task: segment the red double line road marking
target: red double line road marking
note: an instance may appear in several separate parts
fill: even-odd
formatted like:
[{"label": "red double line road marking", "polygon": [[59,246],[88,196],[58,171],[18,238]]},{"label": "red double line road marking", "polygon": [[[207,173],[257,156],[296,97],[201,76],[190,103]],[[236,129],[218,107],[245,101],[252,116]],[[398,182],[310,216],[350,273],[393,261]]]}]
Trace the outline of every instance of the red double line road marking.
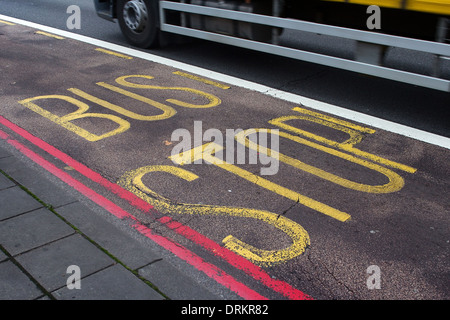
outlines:
[{"label": "red double line road marking", "polygon": [[[130,219],[135,223],[131,226],[144,235],[203,272],[221,284],[227,287],[245,299],[256,300],[262,300],[267,299],[238,281],[214,265],[210,264],[194,253],[165,237],[156,234],[150,229],[142,224],[132,215],[112,202],[81,183],[16,140],[11,139],[8,134],[0,129],[0,138],[5,140],[29,158],[51,173],[107,210],[119,219]],[[181,224],[170,217],[164,216],[158,220],[168,227],[198,245],[206,249],[213,254],[220,257],[236,268],[243,271],[259,282],[290,299],[299,300],[309,300],[311,297],[283,281],[274,279],[263,270],[246,259],[223,247],[210,239],[187,226]],[[73,168],[84,176],[111,191],[137,208],[147,213],[155,212],[153,206],[117,184],[109,181],[96,172],[22,128],[16,125],[0,115],[0,123],[36,146]]]}]

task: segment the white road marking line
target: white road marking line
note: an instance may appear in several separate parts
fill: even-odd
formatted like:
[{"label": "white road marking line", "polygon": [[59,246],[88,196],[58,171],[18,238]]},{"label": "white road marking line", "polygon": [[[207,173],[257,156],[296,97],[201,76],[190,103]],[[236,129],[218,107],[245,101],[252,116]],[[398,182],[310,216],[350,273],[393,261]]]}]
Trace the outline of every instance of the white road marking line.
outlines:
[{"label": "white road marking line", "polygon": [[161,57],[135,49],[130,48],[85,36],[70,32],[11,17],[0,14],[0,20],[3,20],[55,34],[67,38],[75,40],[145,60],[165,65],[225,83],[251,90],[270,96],[307,107],[353,121],[404,136],[427,143],[450,149],[450,138],[431,133],[404,125],[393,122],[319,101],[276,89],[249,81],[180,62],[170,59]]}]

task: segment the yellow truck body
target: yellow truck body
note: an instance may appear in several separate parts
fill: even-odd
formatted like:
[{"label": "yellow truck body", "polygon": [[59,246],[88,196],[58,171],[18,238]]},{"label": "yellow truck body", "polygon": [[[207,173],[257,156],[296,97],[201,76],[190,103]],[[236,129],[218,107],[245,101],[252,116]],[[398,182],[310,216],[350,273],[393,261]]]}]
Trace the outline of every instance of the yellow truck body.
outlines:
[{"label": "yellow truck body", "polygon": [[450,16],[450,0],[323,0],[326,1],[341,2],[348,3],[364,5],[368,6],[372,5],[376,5],[382,8],[382,7],[407,10],[423,12],[446,16]]}]

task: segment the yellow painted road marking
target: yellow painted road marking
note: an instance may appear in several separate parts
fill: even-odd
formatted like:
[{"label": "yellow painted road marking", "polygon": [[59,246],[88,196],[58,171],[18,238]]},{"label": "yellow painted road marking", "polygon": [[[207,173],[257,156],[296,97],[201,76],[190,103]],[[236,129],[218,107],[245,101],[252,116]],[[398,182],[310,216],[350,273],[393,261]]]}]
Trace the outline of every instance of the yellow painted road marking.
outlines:
[{"label": "yellow painted road marking", "polygon": [[64,39],[64,37],[63,37],[49,33],[42,31],[37,31],[34,33],[38,34],[53,38],[60,40]]},{"label": "yellow painted road marking", "polygon": [[126,80],[128,78],[133,78],[131,77],[146,79],[150,80],[154,78],[154,77],[146,75],[126,75],[128,76],[123,76],[116,79],[117,83],[127,87],[144,89],[161,90],[168,90],[183,91],[198,95],[203,97],[210,102],[207,104],[201,105],[197,105],[181,101],[174,99],[167,99],[166,101],[179,106],[189,108],[208,108],[217,106],[221,104],[221,100],[217,97],[213,95],[199,90],[186,87],[168,87],[133,83]]},{"label": "yellow painted road marking", "polygon": [[393,171],[368,161],[318,144],[282,131],[275,130],[274,133],[270,130],[271,134],[277,134],[278,135],[300,144],[307,146],[364,167],[384,175],[388,178],[389,182],[383,185],[370,185],[354,182],[323,170],[293,158],[259,145],[248,139],[248,135],[252,133],[268,129],[251,129],[239,132],[235,136],[237,141],[251,149],[275,158],[291,166],[304,171],[331,182],[350,189],[370,193],[390,193],[398,191],[404,186],[404,182],[403,178]]},{"label": "yellow painted road marking", "polygon": [[[89,106],[83,102],[68,96],[60,95],[48,95],[46,96],[40,96],[18,101],[23,105],[31,110],[52,121],[68,130],[73,132],[91,142],[100,140],[126,131],[130,128],[130,122],[113,115],[97,113],[85,113],[89,110]],[[71,121],[83,118],[99,118],[108,119],[119,125],[117,129],[108,132],[102,135],[96,135],[70,122]],[[46,110],[30,101],[41,100],[43,99],[53,99],[62,100],[72,104],[79,109],[74,112],[70,113],[64,116],[60,117]]]},{"label": "yellow painted road marking", "polygon": [[[130,123],[118,116],[100,113],[87,113],[89,106],[82,102],[69,96],[59,95],[44,95],[18,101],[23,105],[31,110],[73,132],[91,142],[100,140],[127,131],[130,127]],[[97,85],[136,100],[147,104],[162,111],[161,114],[147,116],[136,113],[102,99],[96,97],[76,88],[68,88],[69,91],[85,99],[130,118],[143,121],[156,121],[170,118],[176,114],[176,110],[172,107],[158,102],[137,94],[103,82],[98,82]],[[125,80],[130,77],[139,77],[149,79],[154,79],[150,76],[136,75],[119,77],[115,80],[119,83],[129,87],[162,90],[178,90],[183,91],[203,97],[208,103],[201,105],[196,105],[174,99],[166,99],[166,101],[179,106],[190,108],[208,108],[217,106],[221,104],[221,100],[215,96],[199,90],[181,87],[165,87],[135,84]],[[101,135],[94,134],[70,122],[83,118],[99,118],[108,119],[118,124],[118,128]],[[60,117],[31,102],[37,100],[44,100],[46,99],[53,99],[65,101],[76,106],[79,110]]]},{"label": "yellow painted road marking", "polygon": [[231,235],[225,237],[222,241],[225,247],[250,260],[257,264],[269,266],[275,263],[280,263],[294,258],[302,254],[310,243],[310,239],[306,230],[301,226],[295,222],[283,216],[267,211],[245,208],[192,204],[184,204],[174,203],[158,194],[145,185],[142,180],[143,176],[151,172],[166,172],[187,181],[192,181],[198,179],[197,175],[182,168],[172,166],[160,165],[147,166],[127,172],[119,179],[118,184],[135,194],[152,205],[160,212],[173,214],[208,215],[237,217],[255,219],[266,223],[276,228],[289,236],[292,242],[289,247],[279,250],[265,250],[257,248],[238,239]]},{"label": "yellow painted road marking", "polygon": [[101,48],[97,48],[94,50],[101,52],[111,55],[126,59],[130,60],[134,58],[123,54],[122,54],[112,51]]},{"label": "yellow painted road marking", "polygon": [[81,90],[74,88],[67,89],[71,92],[85,99],[121,114],[128,117],[136,120],[147,121],[154,121],[166,119],[170,118],[176,114],[176,110],[169,106],[162,104],[150,99],[127,91],[104,83],[96,83],[99,85],[107,88],[113,90],[113,88],[118,89],[116,91],[127,96],[145,103],[158,109],[164,112],[158,115],[146,116],[139,114],[133,112],[104,100],[91,95]]},{"label": "yellow painted road marking", "polygon": [[[415,169],[354,148],[367,134],[373,134],[375,130],[312,111],[297,107],[292,110],[302,114],[275,118],[268,122],[291,133],[275,130],[278,135],[304,145],[357,164],[361,165],[385,175],[390,180],[387,184],[373,186],[350,181],[254,143],[248,138],[249,130],[243,131],[235,135],[236,140],[248,148],[275,158],[298,169],[308,172],[326,180],[351,189],[367,192],[382,193],[399,191],[404,185],[404,179],[392,171],[363,159],[357,158],[347,152],[384,165],[414,173]],[[225,216],[255,219],[266,223],[280,230],[290,238],[292,243],[288,247],[278,250],[259,249],[230,235],[225,237],[222,241],[225,247],[258,264],[266,266],[290,260],[303,253],[310,242],[308,233],[297,223],[283,216],[263,210],[210,205],[173,203],[148,188],[142,181],[144,175],[151,172],[165,172],[190,182],[200,177],[184,169],[172,166],[155,165],[140,168],[128,172],[119,180],[119,184],[151,204],[161,212],[170,213]],[[97,141],[126,131],[131,127],[129,122],[117,116],[99,113],[88,113],[89,107],[86,103],[68,96],[60,95],[46,95],[23,100],[18,102],[33,111],[84,138],[89,141]],[[194,162],[202,159],[265,189],[343,222],[352,218],[349,214],[296,192],[222,160],[214,154],[222,150],[224,146],[214,143],[207,143],[196,148],[180,150],[180,153],[169,157],[175,163],[181,165]],[[140,115],[75,88],[68,89],[71,93],[135,120],[161,120],[169,118],[176,114],[176,109],[137,94],[103,82],[97,82],[98,86],[148,104],[162,111],[162,114],[151,116]],[[218,97],[199,90],[183,87],[165,87],[129,82],[129,78],[152,80],[153,76],[143,75],[125,75],[114,80],[120,85],[137,89],[174,90],[184,91],[201,97],[207,100],[206,104],[196,105],[174,99],[165,99],[169,103],[188,108],[208,108],[220,105],[221,101]],[[306,120],[344,132],[350,136],[345,142],[338,142],[289,125],[284,122],[295,119]],[[93,134],[71,122],[83,118],[103,118],[114,122],[118,127],[101,135]],[[35,100],[56,99],[73,105],[78,109],[63,116],[58,116],[33,103]],[[218,83],[179,72],[173,73],[213,85]],[[98,48],[96,50],[126,58],[131,58],[111,51]],[[256,133],[260,130],[272,130],[268,129],[249,129]],[[37,33],[49,36],[53,35],[38,31]],[[311,140],[299,138],[303,136]],[[345,153],[334,149],[342,149]],[[64,38],[56,36],[59,40]],[[230,88],[226,86],[221,89]]]},{"label": "yellow painted road marking", "polygon": [[222,89],[226,90],[231,88],[230,86],[219,83],[218,82],[207,79],[197,76],[179,71],[174,72],[172,73],[183,77],[184,77],[201,82],[207,84],[215,86]]},{"label": "yellow painted road marking", "polygon": [[329,216],[342,222],[349,220],[352,217],[346,213],[308,197],[265,179],[255,174],[228,163],[212,155],[212,151],[216,152],[224,148],[223,147],[213,142],[211,142],[184,152],[168,157],[173,161],[181,165],[186,164],[193,163],[195,160],[202,159],[207,162],[213,164],[246,180],[284,197],[301,204]]},{"label": "yellow painted road marking", "polygon": [[[299,116],[295,115],[289,116],[283,116],[269,121],[269,123],[296,134],[315,140],[319,142],[344,151],[352,153],[357,156],[363,157],[374,162],[410,173],[415,173],[418,169],[389,160],[368,152],[363,151],[354,147],[354,145],[362,140],[363,136],[357,132],[372,134],[374,130],[356,125],[348,122],[301,108],[297,107],[292,110],[309,115],[307,116]],[[337,142],[298,128],[290,125],[286,124],[287,121],[296,119],[307,120],[320,124],[345,132],[350,135],[350,139],[344,142]]]},{"label": "yellow painted road marking", "polygon": [[0,19],[0,23],[2,23],[8,25],[14,25],[16,24],[7,21],[1,20]]},{"label": "yellow painted road marking", "polygon": [[360,126],[350,122],[332,117],[330,116],[309,110],[300,107],[296,107],[292,110],[302,113],[318,118],[331,122],[362,132],[372,134],[376,132],[376,131],[370,128]]}]

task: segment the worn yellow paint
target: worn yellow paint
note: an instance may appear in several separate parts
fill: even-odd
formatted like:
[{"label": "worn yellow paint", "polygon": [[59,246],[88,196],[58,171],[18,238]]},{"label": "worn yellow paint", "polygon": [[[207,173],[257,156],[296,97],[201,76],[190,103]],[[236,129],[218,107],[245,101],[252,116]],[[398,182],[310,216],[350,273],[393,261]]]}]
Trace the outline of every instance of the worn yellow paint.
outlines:
[{"label": "worn yellow paint", "polygon": [[215,152],[222,149],[223,147],[213,142],[211,142],[184,152],[178,155],[174,155],[168,158],[181,165],[192,163],[196,160],[201,159],[209,163],[213,164],[246,180],[284,197],[308,207],[340,221],[344,222],[352,218],[349,214],[334,208],[282,186],[236,166],[228,163],[212,155],[211,150],[215,150]]},{"label": "worn yellow paint", "polygon": [[108,50],[101,48],[97,48],[94,50],[104,53],[118,57],[129,60],[133,59],[134,58],[123,54]]},{"label": "worn yellow paint", "polygon": [[337,124],[341,126],[346,127],[365,133],[372,134],[376,132],[374,129],[369,128],[358,125],[344,120],[333,117],[320,113],[314,111],[299,107],[294,107],[293,110],[297,112],[303,113],[313,117],[321,119]]},{"label": "worn yellow paint", "polygon": [[[47,95],[45,96],[39,96],[18,101],[23,105],[31,110],[52,121],[68,130],[73,132],[89,141],[97,141],[124,132],[130,128],[130,122],[113,115],[97,113],[87,113],[89,106],[83,102],[71,97],[62,95]],[[101,135],[96,135],[70,122],[82,118],[101,118],[108,119],[118,124],[118,128]],[[72,104],[78,108],[77,110],[62,117],[56,115],[46,110],[31,101],[42,100],[44,99],[57,99],[65,101]]]},{"label": "worn yellow paint", "polygon": [[280,263],[294,258],[302,254],[310,243],[309,235],[300,225],[285,217],[268,211],[254,209],[233,207],[193,204],[187,204],[173,203],[168,199],[156,193],[143,183],[142,179],[147,173],[156,172],[165,172],[187,181],[192,181],[200,178],[195,174],[180,167],[160,165],[147,166],[132,170],[126,173],[119,179],[118,184],[130,191],[149,203],[161,212],[173,214],[206,215],[237,217],[255,219],[266,223],[286,234],[291,239],[292,243],[289,247],[278,250],[266,250],[257,248],[238,239],[231,234],[223,239],[224,246],[242,256],[260,265],[271,265],[275,263]]},{"label": "worn yellow paint", "polygon": [[217,106],[221,104],[221,100],[217,97],[211,94],[195,89],[184,87],[171,87],[157,86],[142,84],[138,84],[127,81],[128,78],[140,78],[152,80],[154,77],[146,75],[126,75],[128,76],[123,76],[116,79],[116,82],[122,85],[127,87],[144,89],[163,90],[168,90],[183,91],[188,92],[192,94],[198,95],[204,98],[209,101],[209,103],[200,105],[193,104],[185,102],[175,99],[166,99],[167,102],[183,107],[190,108],[208,108]]},{"label": "worn yellow paint", "polygon": [[244,144],[249,148],[265,154],[281,161],[291,166],[304,171],[331,182],[347,188],[359,191],[371,193],[389,193],[398,191],[404,186],[404,182],[403,178],[393,171],[373,163],[336,150],[287,133],[283,131],[273,130],[268,130],[272,134],[276,134],[295,142],[315,149],[364,167],[382,174],[388,178],[389,182],[383,185],[371,185],[354,182],[323,170],[283,154],[259,145],[247,138],[249,134],[263,130],[266,131],[269,129],[252,129],[238,132],[235,137],[237,141]]},{"label": "worn yellow paint", "polygon": [[14,25],[16,24],[7,21],[1,20],[0,19],[0,23],[13,26]]},{"label": "worn yellow paint", "polygon": [[60,40],[62,40],[65,38],[63,37],[49,33],[42,31],[37,31],[34,33],[38,34],[53,38]]},{"label": "worn yellow paint", "polygon": [[[19,102],[28,108],[73,132],[89,141],[96,141],[124,132],[130,128],[129,122],[117,116],[108,114],[98,113],[86,113],[89,109],[88,105],[74,98],[62,95],[49,95],[35,97],[23,100]],[[162,114],[152,115],[142,115],[94,96],[76,88],[70,88],[67,90],[80,97],[125,116],[136,120],[147,121],[156,121],[170,118],[176,114],[176,110],[170,106],[153,100],[143,96],[103,82],[98,82],[97,85],[147,104],[162,111]],[[174,99],[167,99],[166,101],[183,107],[194,108],[207,108],[216,106],[221,103],[220,99],[212,95],[198,90],[187,88],[150,86],[133,84],[125,80],[130,77],[143,77],[150,80],[154,77],[146,76],[124,76],[117,79],[118,83],[129,87],[157,89],[164,90],[180,90],[201,96],[207,99],[209,103],[202,105],[195,105]],[[95,118],[101,118],[108,119],[118,124],[118,128],[101,135],[94,134],[72,123],[70,121],[88,117]],[[60,117],[44,109],[31,101],[40,100],[41,99],[60,99],[75,105],[78,109],[70,114]]]},{"label": "worn yellow paint", "polygon": [[[362,157],[374,162],[410,173],[414,173],[418,170],[409,166],[392,161],[371,153],[363,151],[354,147],[355,144],[360,142],[364,136],[363,134],[371,134],[375,132],[375,130],[363,127],[338,119],[318,113],[301,108],[296,107],[292,110],[302,113],[307,114],[307,116],[300,116],[296,115],[280,117],[269,121],[269,123],[291,132],[317,141],[330,146],[353,154],[357,156]],[[349,139],[343,142],[337,142],[287,124],[285,122],[296,119],[307,120],[338,130],[342,131],[350,135]]]},{"label": "worn yellow paint", "polygon": [[163,104],[148,98],[142,96],[117,87],[107,84],[108,83],[99,82],[98,85],[106,88],[129,97],[145,103],[149,105],[162,111],[163,113],[156,115],[147,116],[136,113],[107,101],[91,95],[81,90],[74,88],[67,89],[71,92],[85,99],[95,103],[116,112],[128,117],[136,120],[147,121],[155,121],[162,120],[170,118],[176,114],[176,110],[170,106]]},{"label": "worn yellow paint", "polygon": [[204,83],[210,85],[217,87],[224,90],[230,89],[231,87],[218,82],[207,79],[190,74],[184,72],[178,71],[172,73],[189,79],[190,79]]}]

